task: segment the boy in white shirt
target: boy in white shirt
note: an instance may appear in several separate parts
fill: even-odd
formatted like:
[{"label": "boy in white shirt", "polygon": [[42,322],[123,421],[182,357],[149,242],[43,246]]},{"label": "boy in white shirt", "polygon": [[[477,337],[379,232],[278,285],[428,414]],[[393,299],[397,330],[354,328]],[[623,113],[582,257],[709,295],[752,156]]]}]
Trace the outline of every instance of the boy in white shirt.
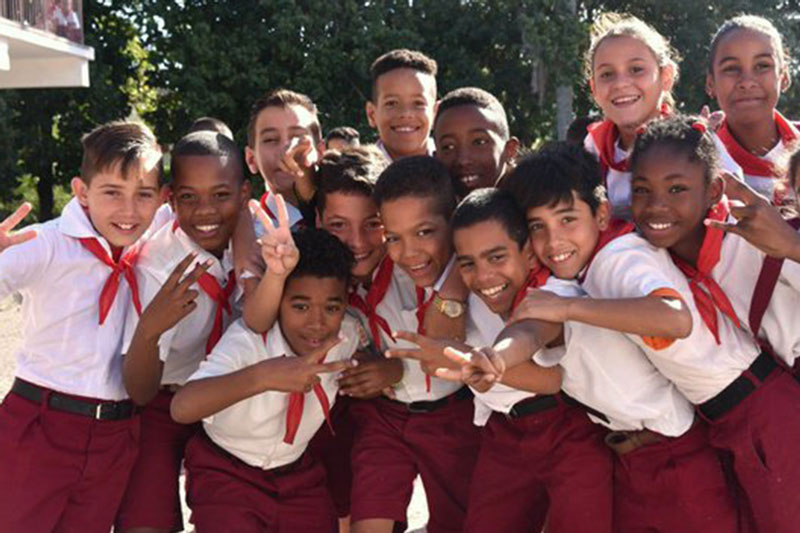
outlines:
[{"label": "boy in white shirt", "polygon": [[203,429],[190,440],[185,453],[188,476],[187,497],[196,531],[337,531],[336,513],[326,487],[324,469],[311,454],[305,453],[308,442],[328,417],[338,389],[335,373],[346,368],[359,342],[354,319],[345,315],[348,285],[353,256],[336,238],[321,230],[301,229],[294,235],[300,258],[288,276],[281,294],[278,322],[264,335],[248,330],[241,319],[230,326],[210,355],[174,398],[171,409],[174,420],[188,424],[203,419]]},{"label": "boy in white shirt", "polygon": [[[186,443],[199,426],[174,423],[168,410],[175,390],[184,384],[211,350],[236,314],[234,306],[237,294],[230,242],[240,214],[249,199],[250,186],[243,178],[241,153],[234,142],[222,134],[208,131],[198,131],[181,138],[172,150],[171,202],[175,215],[174,220],[160,229],[144,244],[137,265],[137,278],[144,310],[140,318],[135,312],[129,312],[123,342],[123,378],[133,401],[144,406],[142,417],[141,449],[116,521],[116,527],[122,531],[145,528],[165,532],[183,529],[178,487],[179,472]],[[191,269],[191,273],[182,279],[182,275]]]},{"label": "boy in white shirt", "polygon": [[139,419],[123,385],[121,351],[123,329],[132,295],[135,313],[141,311],[133,270],[139,250],[138,240],[148,230],[161,203],[160,187],[162,155],[154,135],[142,124],[116,121],[99,127],[83,138],[84,153],[80,176],[71,180],[75,197],[65,207],[60,218],[35,226],[36,238],[4,249],[0,255],[0,300],[18,290],[23,296],[23,344],[17,355],[17,377],[0,410],[0,477],[0,531],[49,531],[54,530],[109,531],[138,451]]}]

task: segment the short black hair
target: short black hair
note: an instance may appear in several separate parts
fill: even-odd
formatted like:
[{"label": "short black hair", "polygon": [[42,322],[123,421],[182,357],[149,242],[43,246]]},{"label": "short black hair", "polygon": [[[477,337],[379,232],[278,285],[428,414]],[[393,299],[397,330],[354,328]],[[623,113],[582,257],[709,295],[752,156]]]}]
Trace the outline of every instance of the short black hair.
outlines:
[{"label": "short black hair", "polygon": [[683,154],[692,162],[701,163],[704,168],[704,176],[707,184],[719,172],[720,166],[719,154],[709,126],[703,117],[690,115],[675,115],[660,119],[651,121],[637,137],[634,143],[630,161],[631,169],[635,177],[637,167],[646,153],[656,147],[667,147],[677,154]]},{"label": "short black hair", "polygon": [[247,141],[250,148],[255,148],[256,133],[255,128],[258,117],[263,110],[269,107],[276,107],[285,108],[294,105],[302,107],[310,112],[313,116],[314,120],[311,125],[310,128],[314,142],[318,143],[322,140],[321,129],[318,117],[318,111],[316,106],[309,96],[291,90],[280,88],[267,93],[257,100],[255,102],[251,108],[247,130]]},{"label": "short black hair", "polygon": [[504,178],[498,187],[509,192],[525,211],[535,207],[547,206],[552,207],[563,201],[571,204],[574,200],[573,193],[581,200],[589,205],[591,212],[595,213],[601,202],[605,200],[605,189],[602,184],[602,173],[599,164],[595,158],[580,146],[563,141],[549,144],[519,160],[511,173]]},{"label": "short black hair", "polygon": [[236,170],[239,183],[244,180],[242,152],[232,139],[221,133],[207,130],[200,130],[188,134],[181,138],[174,146],[171,153],[171,170],[173,182],[178,174],[181,158],[189,156],[205,156],[216,157],[224,160],[224,164],[233,166]]},{"label": "short black hair", "polygon": [[355,128],[347,126],[340,126],[330,130],[326,136],[325,141],[327,147],[330,140],[335,139],[342,139],[350,145],[353,146],[358,146],[360,143],[360,134]]},{"label": "short black hair", "polygon": [[470,227],[482,222],[495,221],[503,227],[509,237],[517,243],[521,250],[529,238],[529,233],[525,213],[511,194],[507,191],[494,188],[481,188],[473,191],[458,204],[451,219],[451,228],[454,233],[458,229]]},{"label": "short black hair", "polygon": [[317,170],[314,175],[314,181],[316,188],[315,202],[320,214],[324,211],[327,195],[332,193],[359,194],[368,197],[372,197],[378,176],[387,165],[386,159],[376,147],[349,147],[340,152],[335,150],[326,152],[318,164]]},{"label": "short black hair", "polygon": [[487,110],[495,114],[497,119],[498,132],[505,141],[510,137],[510,132],[506,112],[499,100],[492,94],[482,89],[473,87],[462,87],[449,92],[440,100],[438,110],[433,125],[434,131],[442,113],[449,109],[462,106],[471,106]]},{"label": "short black hair", "polygon": [[599,120],[599,117],[588,115],[577,117],[569,124],[566,134],[566,140],[575,144],[583,145],[584,140],[588,133],[588,127]]},{"label": "short black hair", "polygon": [[450,219],[456,204],[455,195],[447,167],[441,162],[430,156],[423,155],[406,157],[391,163],[379,176],[375,186],[374,197],[379,209],[384,202],[406,197],[429,198],[434,201],[436,213],[442,215],[446,220]]},{"label": "short black hair", "polygon": [[221,120],[214,117],[203,116],[198,118],[192,123],[187,132],[190,133],[197,131],[210,131],[219,133],[224,135],[232,140],[234,139],[233,133],[227,124]]},{"label": "short black hair", "polygon": [[372,64],[370,70],[372,85],[372,91],[371,96],[373,102],[377,101],[377,81],[380,76],[396,69],[407,68],[430,75],[435,79],[438,69],[437,62],[433,59],[421,52],[407,49],[394,49],[378,57]]},{"label": "short black hair", "polygon": [[304,276],[309,276],[319,278],[335,278],[348,284],[351,276],[351,270],[354,264],[354,257],[352,251],[337,238],[325,230],[311,227],[302,227],[293,232],[292,236],[299,253],[298,263],[289,275],[287,280]]}]

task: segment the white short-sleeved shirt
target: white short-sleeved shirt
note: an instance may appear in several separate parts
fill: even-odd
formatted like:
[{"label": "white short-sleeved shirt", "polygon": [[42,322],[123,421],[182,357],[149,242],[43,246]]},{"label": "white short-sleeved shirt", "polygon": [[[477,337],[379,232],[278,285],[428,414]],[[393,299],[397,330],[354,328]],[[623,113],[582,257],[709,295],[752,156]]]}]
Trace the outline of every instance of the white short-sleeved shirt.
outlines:
[{"label": "white short-sleeved shirt", "polygon": [[[617,218],[631,220],[631,215],[632,190],[631,185],[631,172],[617,170],[613,168],[608,168],[605,178],[608,199],[612,209],[612,215]],[[741,181],[744,179],[742,169],[729,154],[724,145],[717,136],[712,135],[719,153],[721,167]],[[614,163],[620,163],[626,160],[631,154],[632,150],[623,150],[617,141],[614,148]],[[599,158],[599,151],[590,132],[584,139],[584,149]]]},{"label": "white short-sleeved shirt", "polygon": [[689,337],[675,340],[670,346],[660,349],[653,349],[637,335],[627,335],[641,347],[656,367],[694,404],[700,404],[715,396],[747,369],[760,352],[748,331],[736,327],[732,321],[718,313],[718,324],[721,344],[717,344],[715,339],[704,323],[697,309],[687,280],[682,272],[675,266],[666,250],[655,248],[637,234],[628,234],[614,240],[598,252],[588,270],[583,286],[588,295],[594,298],[634,298],[646,296],[659,289],[670,289],[678,293],[691,312],[693,327]]},{"label": "white short-sleeved shirt", "polygon": [[[672,437],[681,435],[693,424],[694,414],[692,406],[676,387],[659,372],[641,349],[622,333],[577,322],[568,321],[564,324],[565,350],[558,351],[550,350],[536,355],[535,361],[543,366],[561,365],[563,369],[562,390],[582,403],[604,414],[610,420],[606,422],[590,414],[592,420],[614,430],[629,431],[647,429]],[[584,297],[585,293],[576,280],[562,280],[552,276],[541,289],[566,297]]]},{"label": "white short-sleeved shirt", "polygon": [[[471,292],[468,301],[467,344],[475,347],[492,346],[505,325],[501,317],[490,310],[480,297]],[[478,426],[484,426],[493,412],[508,413],[515,404],[521,401],[536,396],[532,392],[520,390],[501,383],[497,383],[485,392],[480,392],[473,389],[474,397],[474,412],[473,423]],[[563,347],[540,350],[546,352],[563,352]]]},{"label": "white short-sleeved shirt", "polygon": [[[107,400],[121,400],[128,397],[122,381],[121,349],[123,330],[131,296],[127,281],[121,276],[115,299],[103,324],[99,325],[99,298],[112,269],[98,259],[80,243],[79,238],[95,238],[111,258],[110,245],[95,229],[77,199],[73,198],[65,207],[60,218],[30,227],[38,233],[33,240],[11,247],[0,253],[0,300],[17,291],[23,295],[22,314],[23,342],[16,355],[18,377],[36,384],[66,393]],[[165,207],[158,211],[153,224],[163,223]],[[123,251],[123,255],[142,245],[140,241]],[[148,238],[153,230],[152,226],[142,239]]]},{"label": "white short-sleeved shirt", "polygon": [[[231,247],[225,251],[221,260],[204,250],[188,237],[180,227],[171,223],[164,226],[144,244],[136,266],[141,304],[144,309],[153,299],[179,263],[190,253],[197,253],[196,259],[185,271],[185,275],[191,272],[197,264],[210,260],[213,264],[205,271],[215,278],[221,287],[225,287],[233,267]],[[213,328],[217,304],[195,283],[191,288],[199,293],[195,301],[197,307],[172,328],[163,333],[158,340],[159,357],[164,364],[161,384],[183,384],[194,372],[206,354],[206,342]],[[132,310],[127,316],[123,341],[123,354],[128,350],[140,317]],[[231,305],[231,315],[223,309],[223,330],[239,313],[234,303],[241,297],[241,290],[236,287],[229,301]]]},{"label": "white short-sleeved shirt", "polygon": [[[376,307],[377,314],[384,318],[393,332],[404,331],[416,332],[418,328],[416,286],[409,276],[396,265],[393,270],[392,279],[385,296]],[[417,360],[403,359],[404,375],[400,382],[395,385],[396,400],[406,403],[418,401],[432,401],[446,397],[461,388],[461,384],[441,379],[434,376],[430,376],[431,390],[427,391],[425,374]],[[384,349],[393,348],[418,348],[415,344],[400,339],[394,340],[380,329]],[[425,288],[425,302],[431,297],[433,290],[438,290],[444,282],[453,264],[452,259],[432,288]],[[365,295],[362,288],[360,294]]]},{"label": "white short-sleeved shirt", "polygon": [[[759,336],[768,340],[774,350],[789,366],[793,365],[800,352],[800,317],[798,305],[800,301],[800,264],[789,260],[785,260],[771,299],[762,319]],[[710,273],[726,294],[743,325],[749,329],[748,319],[753,296],[765,254],[736,234],[726,234],[723,240],[719,262]]]},{"label": "white short-sleeved shirt", "polygon": [[[306,393],[300,425],[292,444],[285,443],[286,419],[290,394],[276,391],[268,391],[243,400],[203,420],[204,429],[212,441],[247,464],[261,469],[271,469],[292,463],[302,455],[310,441],[325,420],[322,408],[314,392]],[[283,335],[277,322],[267,333],[265,342],[263,336],[247,328],[242,319],[237,319],[227,330],[208,358],[202,362],[189,381],[225,375],[245,368],[265,360],[285,356],[292,357],[296,356]],[[340,336],[343,340],[328,352],[325,362],[349,359],[356,349],[358,342],[354,319],[345,314],[340,331]],[[332,408],[338,392],[337,374],[332,373],[319,374],[321,385]]]},{"label": "white short-sleeved shirt", "polygon": [[[303,220],[303,216],[299,209],[287,201],[285,201],[290,228],[296,229]],[[275,198],[275,195],[270,193],[266,197],[266,204],[272,214],[277,218],[278,212],[277,202]],[[254,217],[254,231],[257,238],[261,237],[266,233],[266,229],[258,218]],[[276,218],[273,222],[277,228],[278,223]]]},{"label": "white short-sleeved shirt", "polygon": [[[375,144],[375,145],[389,163],[394,161],[382,140],[379,139]],[[434,155],[436,150],[435,143],[433,139],[429,137],[426,141],[427,155],[432,156]]]}]

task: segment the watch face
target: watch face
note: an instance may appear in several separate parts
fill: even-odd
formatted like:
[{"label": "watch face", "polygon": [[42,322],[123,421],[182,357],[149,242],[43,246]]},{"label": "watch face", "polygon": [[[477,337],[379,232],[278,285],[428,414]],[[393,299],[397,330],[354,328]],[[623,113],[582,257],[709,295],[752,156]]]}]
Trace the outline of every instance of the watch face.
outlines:
[{"label": "watch face", "polygon": [[463,306],[458,302],[447,300],[443,301],[443,313],[447,316],[453,318],[459,317],[463,312]]}]

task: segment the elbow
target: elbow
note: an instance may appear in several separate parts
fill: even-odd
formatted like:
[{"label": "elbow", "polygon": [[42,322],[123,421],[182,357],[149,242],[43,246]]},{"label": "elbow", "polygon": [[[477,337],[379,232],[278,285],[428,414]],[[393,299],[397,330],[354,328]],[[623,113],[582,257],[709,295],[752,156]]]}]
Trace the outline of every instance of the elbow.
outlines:
[{"label": "elbow", "polygon": [[547,381],[545,389],[541,394],[558,394],[561,390],[563,377],[562,372],[562,368],[559,366],[557,366],[547,370],[551,371],[551,375]]},{"label": "elbow", "polygon": [[151,402],[154,399],[158,392],[158,388],[137,383],[126,374],[128,373],[123,373],[123,381],[126,391],[133,402],[138,406],[145,406]]},{"label": "elbow", "polygon": [[675,320],[669,322],[672,323],[671,331],[668,336],[678,339],[682,339],[686,338],[691,334],[693,327],[692,318],[689,310],[685,308],[676,312]]},{"label": "elbow", "polygon": [[191,409],[186,400],[185,395],[180,394],[183,391],[178,391],[173,398],[170,405],[170,413],[172,420],[180,424],[190,424],[199,420],[199,418],[192,416]]},{"label": "elbow", "polygon": [[272,327],[270,326],[264,327],[256,312],[249,306],[245,303],[242,313],[242,318],[247,328],[257,333],[265,333]]}]

